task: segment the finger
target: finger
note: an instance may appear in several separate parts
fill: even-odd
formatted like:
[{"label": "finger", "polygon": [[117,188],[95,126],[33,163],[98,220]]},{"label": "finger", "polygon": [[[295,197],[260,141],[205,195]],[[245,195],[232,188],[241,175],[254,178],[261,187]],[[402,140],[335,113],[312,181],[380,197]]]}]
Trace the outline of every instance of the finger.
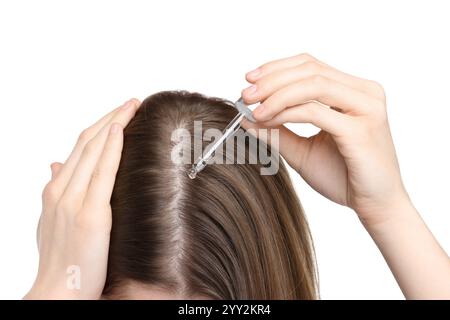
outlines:
[{"label": "finger", "polygon": [[[73,206],[80,205],[84,198],[93,173],[101,154],[108,136],[108,133],[110,129],[111,123],[107,123],[92,140],[87,143],[80,157],[80,159],[66,188],[62,196],[62,200],[69,206]],[[135,108],[134,104],[130,103],[121,109],[113,118],[111,122],[120,124],[122,127],[126,127],[129,122],[133,117],[137,109]]]},{"label": "finger", "polygon": [[55,179],[55,184],[58,185],[62,193],[66,187],[68,183],[79,160],[81,154],[87,142],[94,138],[97,134],[106,124],[110,122],[120,109],[124,107],[126,104],[131,102],[135,104],[136,108],[140,103],[137,99],[131,99],[125,103],[121,106],[115,109],[103,117],[93,125],[83,131],[78,140],[74,148],[66,161],[60,171],[58,175],[57,179]]},{"label": "finger", "polygon": [[246,103],[253,104],[260,101],[263,101],[275,92],[288,85],[308,78],[317,75],[325,77],[362,92],[373,96],[376,98],[380,98],[383,93],[376,89],[376,84],[372,81],[356,77],[345,73],[316,61],[309,61],[289,68],[276,70],[258,79],[252,86],[242,91],[242,96]]},{"label": "finger", "polygon": [[41,230],[41,222],[42,216],[41,216],[38,221],[38,223],[36,231],[36,240],[38,252],[40,251],[40,246]]},{"label": "finger", "polygon": [[367,111],[379,106],[380,101],[368,95],[328,78],[320,76],[315,76],[299,81],[282,88],[274,93],[261,104],[253,111],[253,115],[257,121],[267,121],[286,108],[306,103],[312,101],[316,101],[339,109],[346,113],[349,113],[354,115],[367,113]]},{"label": "finger", "polygon": [[[296,170],[298,170],[301,166],[301,161],[305,158],[301,155],[305,155],[309,149],[309,142],[308,138],[300,136],[296,134],[281,124],[272,128],[273,129],[279,130],[279,140],[277,143],[279,152],[290,166]],[[270,145],[272,141],[266,139],[266,137],[270,137],[270,134],[259,134],[261,129],[266,129],[270,127],[260,123],[253,123],[246,120],[242,122],[242,127],[246,129],[249,133],[262,140]]]},{"label": "finger", "polygon": [[272,61],[264,64],[254,70],[247,73],[246,76],[246,80],[252,83],[261,78],[271,73],[276,71],[285,69],[290,68],[309,61],[319,61],[308,53],[304,53],[297,55],[293,56]]},{"label": "finger", "polygon": [[93,207],[100,205],[100,206],[109,205],[117,171],[119,166],[123,144],[123,132],[120,124],[115,123],[112,126],[100,158],[98,162],[88,189],[84,204]]},{"label": "finger", "polygon": [[279,113],[272,119],[263,123],[265,126],[277,126],[286,123],[310,123],[321,129],[322,129],[335,136],[340,136],[346,133],[350,126],[351,118],[348,116],[318,103],[310,102],[305,104],[288,108]]},{"label": "finger", "polygon": [[50,165],[51,169],[52,179],[54,179],[60,170],[62,168],[63,164],[58,162],[55,162]]}]

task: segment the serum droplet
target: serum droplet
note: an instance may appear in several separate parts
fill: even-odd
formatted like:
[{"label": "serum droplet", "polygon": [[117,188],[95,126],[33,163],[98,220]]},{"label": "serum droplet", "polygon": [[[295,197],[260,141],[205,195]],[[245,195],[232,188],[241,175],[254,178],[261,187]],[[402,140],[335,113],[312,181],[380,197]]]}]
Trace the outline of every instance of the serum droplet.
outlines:
[{"label": "serum droplet", "polygon": [[195,166],[194,166],[188,171],[188,175],[190,179],[195,179],[196,177],[197,172],[195,168]]}]

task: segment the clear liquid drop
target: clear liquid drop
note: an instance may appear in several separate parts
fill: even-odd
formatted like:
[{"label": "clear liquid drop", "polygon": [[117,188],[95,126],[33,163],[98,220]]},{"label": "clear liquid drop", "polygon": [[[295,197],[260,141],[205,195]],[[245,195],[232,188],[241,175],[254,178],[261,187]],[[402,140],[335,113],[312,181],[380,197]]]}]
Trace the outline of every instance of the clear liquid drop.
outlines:
[{"label": "clear liquid drop", "polygon": [[195,179],[197,174],[197,172],[195,168],[195,166],[194,166],[188,171],[188,175],[190,179]]}]

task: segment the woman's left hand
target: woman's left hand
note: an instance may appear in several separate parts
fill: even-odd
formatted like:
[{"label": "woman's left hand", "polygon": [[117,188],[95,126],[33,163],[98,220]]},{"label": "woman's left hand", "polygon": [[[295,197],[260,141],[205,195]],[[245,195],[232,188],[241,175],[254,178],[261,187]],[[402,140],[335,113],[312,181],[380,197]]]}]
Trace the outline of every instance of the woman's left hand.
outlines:
[{"label": "woman's left hand", "polygon": [[100,299],[106,279],[110,234],[112,222],[110,200],[121,156],[123,141],[123,129],[133,117],[140,104],[136,99],[131,99],[122,106],[116,109],[82,132],[70,156],[64,164],[56,163],[52,164],[52,178],[43,191],[43,208],[38,227],[37,238],[39,253],[39,268],[35,283],[24,299]]}]

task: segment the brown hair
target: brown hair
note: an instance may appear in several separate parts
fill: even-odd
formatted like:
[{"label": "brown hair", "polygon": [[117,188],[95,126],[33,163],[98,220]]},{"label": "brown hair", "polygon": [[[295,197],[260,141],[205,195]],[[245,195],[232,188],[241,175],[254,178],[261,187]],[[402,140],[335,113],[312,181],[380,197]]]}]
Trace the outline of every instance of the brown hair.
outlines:
[{"label": "brown hair", "polygon": [[107,279],[104,294],[114,296],[120,293],[121,286],[130,281],[151,285],[181,294],[185,297],[202,296],[217,299],[313,299],[317,297],[315,263],[311,237],[305,216],[286,169],[281,160],[278,173],[274,175],[260,175],[261,164],[208,165],[193,181],[188,176],[189,165],[174,164],[171,160],[171,151],[175,143],[171,139],[173,131],[178,128],[184,128],[193,133],[194,120],[202,121],[203,130],[214,128],[222,130],[236,114],[236,110],[225,100],[182,91],[167,91],[152,95],[143,102],[135,117],[126,128],[123,153],[111,201],[113,216]]}]

